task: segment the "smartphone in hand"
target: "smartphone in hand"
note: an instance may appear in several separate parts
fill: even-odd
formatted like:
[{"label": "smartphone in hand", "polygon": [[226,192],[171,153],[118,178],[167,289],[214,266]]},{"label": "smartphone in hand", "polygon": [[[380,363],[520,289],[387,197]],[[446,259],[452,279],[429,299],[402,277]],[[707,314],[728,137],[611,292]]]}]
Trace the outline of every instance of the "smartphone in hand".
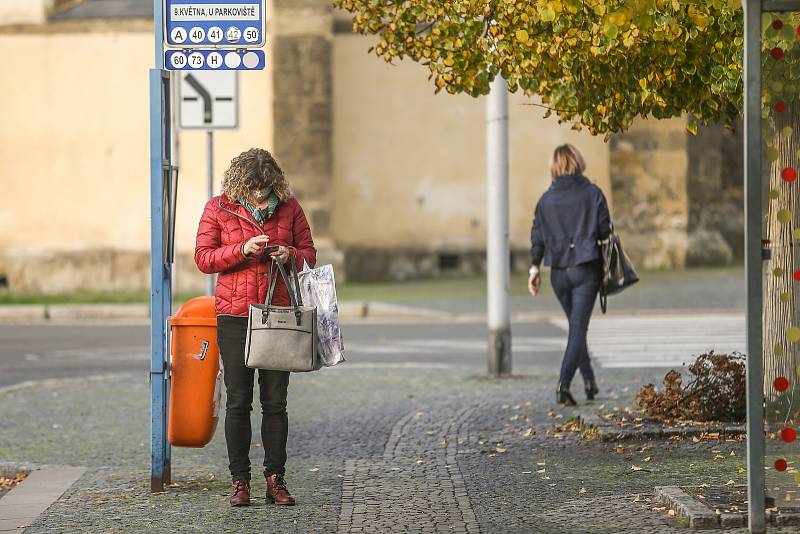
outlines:
[{"label": "smartphone in hand", "polygon": [[261,261],[266,262],[270,261],[270,254],[278,251],[280,247],[276,245],[272,246],[266,246],[262,252],[261,259]]}]

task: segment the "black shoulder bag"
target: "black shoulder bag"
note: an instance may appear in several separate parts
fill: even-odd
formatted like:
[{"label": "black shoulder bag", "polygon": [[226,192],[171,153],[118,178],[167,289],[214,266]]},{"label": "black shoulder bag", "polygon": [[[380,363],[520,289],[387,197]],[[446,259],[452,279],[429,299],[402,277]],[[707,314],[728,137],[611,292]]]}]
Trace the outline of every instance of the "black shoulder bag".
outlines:
[{"label": "black shoulder bag", "polygon": [[612,223],[610,235],[605,240],[599,241],[603,271],[603,277],[600,290],[600,301],[602,313],[607,313],[607,297],[619,293],[639,281],[633,265],[623,250],[620,239],[615,233]]}]

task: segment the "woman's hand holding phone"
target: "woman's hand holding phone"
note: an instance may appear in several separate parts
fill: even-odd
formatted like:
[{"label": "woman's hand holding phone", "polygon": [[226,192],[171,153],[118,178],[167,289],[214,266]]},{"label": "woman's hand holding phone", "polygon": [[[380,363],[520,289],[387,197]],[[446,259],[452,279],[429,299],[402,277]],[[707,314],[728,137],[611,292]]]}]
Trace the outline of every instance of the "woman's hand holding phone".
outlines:
[{"label": "woman's hand holding phone", "polygon": [[243,245],[242,250],[245,256],[248,257],[261,251],[263,247],[267,245],[269,240],[269,237],[265,235],[261,235],[253,237],[249,240]]},{"label": "woman's hand holding phone", "polygon": [[269,254],[271,258],[280,261],[280,263],[286,263],[290,256],[290,252],[288,248],[284,246],[279,246],[274,248],[277,249],[273,251]]}]

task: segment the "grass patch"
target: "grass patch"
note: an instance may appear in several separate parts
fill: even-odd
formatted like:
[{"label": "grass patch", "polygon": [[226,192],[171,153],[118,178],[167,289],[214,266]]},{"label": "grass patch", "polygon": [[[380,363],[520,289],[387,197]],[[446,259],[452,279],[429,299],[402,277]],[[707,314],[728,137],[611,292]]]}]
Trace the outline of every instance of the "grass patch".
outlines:
[{"label": "grass patch", "polygon": [[[337,285],[338,298],[343,301],[380,301],[387,302],[486,299],[486,279],[485,275],[449,276],[411,280],[362,283],[352,282]],[[149,302],[149,291],[83,291],[59,294],[12,293],[0,290],[0,305],[29,304],[125,304]],[[708,280],[727,277],[733,282],[743,275],[741,268],[723,268],[695,269],[685,271],[663,270],[652,270],[639,273],[642,280],[640,287],[666,288],[688,284],[702,286]],[[512,273],[510,280],[510,296],[527,296],[527,273]],[[552,293],[549,282],[549,273],[545,272],[542,287],[543,296]],[[183,293],[175,296],[175,302],[179,303],[199,295],[195,293]]]}]

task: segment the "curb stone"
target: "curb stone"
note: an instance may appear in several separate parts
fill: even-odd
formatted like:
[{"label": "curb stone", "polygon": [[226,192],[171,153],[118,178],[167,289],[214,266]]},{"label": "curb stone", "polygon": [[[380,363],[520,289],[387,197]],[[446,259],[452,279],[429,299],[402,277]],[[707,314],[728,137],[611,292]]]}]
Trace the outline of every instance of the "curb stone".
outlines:
[{"label": "curb stone", "polygon": [[621,429],[605,420],[596,414],[579,414],[582,425],[594,428],[600,441],[607,442],[646,439],[668,438],[674,436],[682,436],[686,437],[697,436],[708,433],[718,433],[722,436],[740,435],[746,433],[745,425],[726,425],[702,427],[682,427],[670,426],[633,429]]},{"label": "curb stone", "polygon": [[[0,395],[9,394],[33,388],[47,389],[50,388],[59,388],[66,385],[89,381],[90,382],[102,381],[112,379],[119,378],[120,374],[104,374],[74,377],[55,378],[25,381],[14,384],[8,386],[0,387]],[[3,463],[0,463],[0,468],[2,468]],[[4,420],[0,418],[0,424]],[[29,464],[20,464],[24,466]]]},{"label": "curb stone", "polygon": [[16,323],[34,320],[42,320],[46,318],[47,314],[46,306],[42,305],[4,305],[0,307],[0,323]]},{"label": "curb stone", "polygon": [[715,528],[720,526],[720,521],[717,515],[709,510],[706,506],[695,499],[680,488],[676,486],[659,486],[655,488],[655,500],[675,511],[676,515],[688,519],[690,528]]},{"label": "curb stone", "polygon": [[20,474],[27,474],[36,469],[33,465],[24,463],[8,462],[0,461],[0,477],[5,478],[13,478]]},{"label": "curb stone", "polygon": [[86,469],[82,467],[62,466],[39,466],[29,472],[26,480],[12,488],[0,501],[0,532],[20,532],[29,526],[56,501],[85,473]]},{"label": "curb stone", "polygon": [[[56,320],[57,321],[85,319],[147,319],[150,315],[149,305],[145,304],[58,304],[54,305],[0,305],[0,324],[11,324],[23,322]],[[362,301],[340,301],[339,306],[339,316],[343,321],[373,319],[421,319],[445,321],[454,320],[456,316],[452,313],[391,303]]]},{"label": "curb stone", "polygon": [[63,320],[64,319],[90,319],[99,318],[108,319],[131,318],[144,319],[148,318],[150,314],[149,305],[145,304],[131,304],[97,305],[90,304],[82,305],[49,305],[45,307],[45,319]]},{"label": "curb stone", "polygon": [[773,510],[769,512],[769,519],[778,526],[800,526],[800,513],[793,513],[783,512],[779,510],[777,512]]},{"label": "curb stone", "polygon": [[[659,486],[654,489],[655,500],[675,511],[676,516],[687,519],[691,528],[737,528],[746,527],[748,522],[748,514],[722,513],[718,514],[714,512],[704,503],[698,500],[677,486]],[[782,511],[778,508],[771,508],[767,513],[767,521],[777,526],[800,526],[800,513]]]}]

